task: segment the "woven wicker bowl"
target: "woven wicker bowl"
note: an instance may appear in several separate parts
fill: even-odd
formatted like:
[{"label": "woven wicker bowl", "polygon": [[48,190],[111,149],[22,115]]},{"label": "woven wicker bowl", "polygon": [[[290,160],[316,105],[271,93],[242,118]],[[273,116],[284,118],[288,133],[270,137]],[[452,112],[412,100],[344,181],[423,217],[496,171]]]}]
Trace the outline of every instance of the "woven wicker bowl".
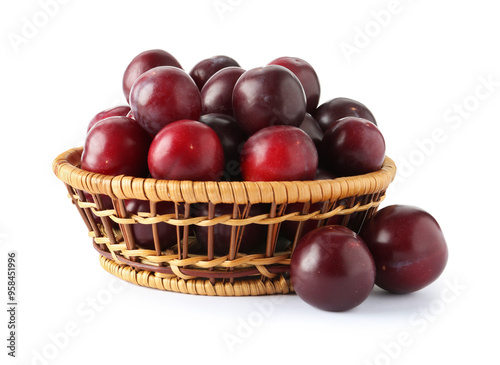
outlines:
[{"label": "woven wicker bowl", "polygon": [[[341,223],[357,231],[365,219],[374,213],[385,196],[385,191],[395,176],[396,168],[393,161],[387,156],[380,171],[363,175],[329,180],[266,182],[219,182],[173,181],[138,178],[127,176],[106,176],[85,171],[79,168],[83,148],[75,148],[62,153],[53,162],[54,173],[65,185],[70,198],[86,225],[94,247],[100,253],[100,262],[104,269],[116,276],[136,284],[159,289],[192,294],[231,296],[289,293],[293,291],[288,278],[290,258],[294,248],[301,236],[306,220],[316,220],[318,226],[324,225],[333,216],[342,215]],[[265,248],[254,254],[238,253],[238,240],[247,224],[266,224],[268,233]],[[227,254],[222,256],[214,256],[213,227],[217,225],[231,225],[231,237]],[[281,223],[286,220],[298,222],[294,240],[281,253],[276,250]],[[135,224],[150,225],[154,239],[154,250],[141,248],[137,245],[131,227]],[[176,225],[177,243],[165,250],[161,250],[157,227],[162,224]],[[208,248],[201,253],[194,237],[190,234],[192,225],[208,226]],[[149,200],[149,212],[128,213],[125,208],[125,199]],[[156,204],[161,201],[175,202],[175,214],[156,215]],[[189,217],[190,207],[199,203],[208,203],[208,217]],[[269,213],[256,216],[248,216],[249,206],[266,202],[269,207]],[[214,207],[222,203],[234,204],[233,214],[214,216]],[[303,202],[303,211],[285,214],[287,204]],[[114,209],[103,209],[103,196],[111,198]],[[311,204],[322,202],[320,210],[310,211]],[[90,193],[94,202],[86,200]]]}]

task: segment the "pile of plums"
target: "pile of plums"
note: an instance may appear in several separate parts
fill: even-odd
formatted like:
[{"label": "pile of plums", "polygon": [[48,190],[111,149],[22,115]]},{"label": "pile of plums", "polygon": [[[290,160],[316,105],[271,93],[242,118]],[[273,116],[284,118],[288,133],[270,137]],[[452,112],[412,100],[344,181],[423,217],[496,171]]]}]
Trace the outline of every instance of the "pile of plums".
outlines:
[{"label": "pile of plums", "polygon": [[[107,175],[124,175],[172,180],[215,181],[288,181],[326,179],[363,174],[380,170],[385,157],[385,140],[371,111],[360,102],[346,98],[335,98],[320,104],[320,83],[316,72],[308,62],[296,57],[280,57],[263,66],[244,70],[232,57],[216,56],[199,61],[188,74],[171,54],[163,50],[148,50],[134,57],[124,72],[122,88],[129,105],[114,107],[97,114],[89,123],[81,164],[81,169]],[[342,311],[355,307],[365,300],[375,284],[391,292],[406,293],[421,289],[436,279],[444,269],[447,259],[447,247],[437,222],[424,210],[407,206],[391,206],[381,210],[356,231],[340,225],[340,220],[335,216],[319,229],[316,221],[304,224],[303,235],[292,255],[290,276],[295,292],[311,305],[327,310]],[[265,244],[267,229],[264,225],[251,224],[244,229],[237,248],[240,253],[258,252]],[[242,217],[269,213],[269,206],[260,203],[249,207],[220,204],[215,207],[215,216],[231,214]],[[231,227],[217,224],[214,228],[215,255],[228,255]],[[141,247],[155,249],[150,226],[133,224],[134,241]],[[175,243],[174,225],[159,224],[158,231],[164,250]],[[280,243],[292,241],[299,223],[287,221],[281,225]],[[126,207],[128,213],[149,212],[149,201],[127,200]],[[207,249],[207,227],[194,226],[194,232],[201,247]],[[166,214],[175,212],[174,203],[161,202],[156,205],[156,214]],[[205,203],[192,206],[191,216],[208,216],[208,208]],[[303,204],[289,204],[284,213],[303,211]],[[102,199],[103,208],[113,208],[110,199]]]}]

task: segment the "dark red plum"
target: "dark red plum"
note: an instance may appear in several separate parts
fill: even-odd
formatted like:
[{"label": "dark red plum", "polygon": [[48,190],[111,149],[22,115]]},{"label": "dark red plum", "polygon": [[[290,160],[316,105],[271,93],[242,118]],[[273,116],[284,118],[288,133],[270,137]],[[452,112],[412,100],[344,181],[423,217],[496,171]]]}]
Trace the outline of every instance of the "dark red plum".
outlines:
[{"label": "dark red plum", "polygon": [[205,84],[201,90],[202,114],[219,113],[225,114],[233,116],[232,96],[234,87],[238,79],[246,71],[239,67],[227,67],[215,73]]},{"label": "dark red plum", "polygon": [[87,130],[87,132],[98,122],[109,117],[116,116],[127,116],[131,109],[128,105],[126,106],[118,106],[110,108],[100,112],[93,117],[89,123]]},{"label": "dark red plum", "polygon": [[128,103],[129,101],[129,97],[132,86],[139,76],[151,69],[160,66],[172,66],[181,69],[182,68],[178,61],[169,53],[163,50],[157,49],[148,50],[141,53],[134,58],[127,67],[124,73],[122,85],[123,91]]},{"label": "dark red plum", "polygon": [[366,119],[377,125],[375,118],[369,109],[363,104],[353,99],[343,98],[336,98],[322,104],[317,109],[313,114],[314,117],[324,132],[328,130],[330,126],[338,120],[345,117],[354,117]]},{"label": "dark red plum", "polygon": [[337,176],[350,176],[363,174],[379,170],[382,166],[385,156],[385,141],[383,135],[375,125],[369,121],[364,119],[352,117],[347,117],[340,120],[329,128],[323,137],[320,154],[321,154],[321,160],[329,170]]},{"label": "dark red plum", "polygon": [[247,181],[282,181],[305,180],[312,180],[316,174],[318,163],[318,154],[313,142],[309,136],[302,130],[296,127],[279,125],[265,128],[250,137],[244,145],[241,154],[241,170],[243,179]]},{"label": "dark red plum", "polygon": [[200,91],[207,81],[218,71],[227,67],[238,67],[240,66],[235,60],[230,57],[222,55],[218,55],[203,60],[197,63],[192,69],[189,74],[196,84]]},{"label": "dark red plum", "polygon": [[309,113],[313,113],[317,107],[320,97],[320,84],[318,76],[312,66],[305,60],[295,57],[281,57],[269,63],[270,64],[279,65],[285,67],[297,76],[303,87],[305,94],[307,103],[306,110]]},{"label": "dark red plum", "polygon": [[309,304],[320,309],[330,311],[344,311],[354,308],[363,302],[373,289],[375,278],[375,264],[373,258],[363,240],[356,234],[344,226],[326,226],[317,229],[307,234],[298,242],[291,259],[290,270],[290,278],[295,291],[299,297]]},{"label": "dark red plum", "polygon": [[184,119],[198,120],[201,114],[201,98],[199,90],[194,82],[187,73],[178,68],[169,66],[163,66],[154,68],[142,74],[136,81],[131,89],[130,98],[130,103],[132,111],[136,121],[140,125],[147,131],[153,135],[157,133],[165,126],[173,122]]},{"label": "dark red plum", "polygon": [[304,119],[306,108],[305,94],[299,79],[290,71],[282,66],[274,65],[269,65],[264,67],[255,68],[247,71],[239,78],[234,87],[233,94],[233,110],[236,120],[240,126],[249,136],[266,127],[277,125],[286,125],[298,127]]},{"label": "dark red plum", "polygon": [[376,285],[390,292],[403,294],[417,291],[427,286],[438,278],[444,270],[448,259],[448,248],[442,231],[436,220],[427,212],[417,207],[402,205],[391,205],[380,210],[364,224],[360,234],[364,239],[374,258],[377,270]]},{"label": "dark red plum", "polygon": [[220,179],[224,169],[224,153],[222,145],[215,131],[208,126],[198,121],[190,120],[181,120],[170,124],[163,128],[154,138],[149,151],[148,160],[149,169],[152,177],[158,179],[179,180],[216,181]]},{"label": "dark red plum", "polygon": [[110,117],[97,123],[88,133],[86,139],[81,161],[81,165],[82,169],[93,172],[108,175],[126,175],[138,177],[148,177],[148,169],[147,158],[151,140],[151,136],[133,120],[124,116],[120,117]]}]

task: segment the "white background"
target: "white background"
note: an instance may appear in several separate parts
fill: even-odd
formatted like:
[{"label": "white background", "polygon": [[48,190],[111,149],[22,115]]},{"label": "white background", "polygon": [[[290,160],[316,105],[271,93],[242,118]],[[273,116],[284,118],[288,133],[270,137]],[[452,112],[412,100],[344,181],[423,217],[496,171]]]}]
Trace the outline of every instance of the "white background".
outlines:
[{"label": "white background", "polygon": [[[440,0],[314,1],[214,0],[196,1],[73,1],[43,9],[49,0],[4,2],[0,5],[1,195],[0,226],[0,364],[69,364],[110,363],[135,364],[184,362],[217,363],[234,360],[243,363],[269,363],[390,364],[489,363],[498,356],[498,291],[500,242],[496,230],[499,220],[497,171],[499,156],[500,47],[498,41],[500,26],[498,11],[491,0],[462,1]],[[150,48],[162,48],[173,54],[187,71],[201,59],[222,53],[233,57],[246,69],[261,66],[280,56],[299,56],[314,65],[322,84],[321,102],[343,95],[364,102],[375,115],[387,142],[387,154],[397,161],[400,172],[383,205],[414,204],[428,211],[440,222],[449,246],[449,263],[443,275],[429,287],[408,296],[387,295],[377,288],[363,304],[348,313],[324,313],[302,302],[297,296],[246,298],[209,298],[158,291],[122,282],[101,269],[83,224],[51,170],[51,162],[59,153],[83,143],[87,123],[98,111],[124,102],[121,87],[122,73],[135,54]],[[18,358],[7,358],[6,264],[8,250],[18,251]],[[352,54],[344,52],[349,43]],[[227,339],[237,340],[231,347]]]}]

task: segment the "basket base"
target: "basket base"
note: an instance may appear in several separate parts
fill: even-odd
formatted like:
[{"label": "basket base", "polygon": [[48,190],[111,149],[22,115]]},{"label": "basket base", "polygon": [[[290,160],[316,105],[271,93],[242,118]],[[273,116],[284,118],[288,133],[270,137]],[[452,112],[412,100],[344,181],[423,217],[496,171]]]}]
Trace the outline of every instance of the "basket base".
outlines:
[{"label": "basket base", "polygon": [[271,280],[247,279],[235,279],[233,283],[220,281],[213,283],[208,279],[195,279],[185,280],[180,278],[160,274],[145,270],[137,270],[127,265],[122,265],[101,255],[99,260],[102,267],[111,274],[119,278],[137,285],[163,290],[196,295],[223,296],[252,296],[293,293],[293,289],[289,281],[283,275],[279,275]]}]

